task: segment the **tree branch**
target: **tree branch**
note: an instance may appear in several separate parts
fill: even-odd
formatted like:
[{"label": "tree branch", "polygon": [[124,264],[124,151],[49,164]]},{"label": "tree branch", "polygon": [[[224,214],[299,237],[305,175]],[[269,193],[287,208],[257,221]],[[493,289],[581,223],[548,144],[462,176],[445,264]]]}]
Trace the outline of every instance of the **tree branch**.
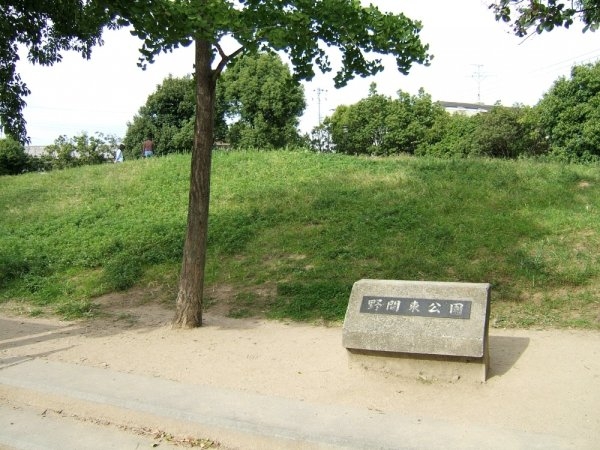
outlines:
[{"label": "tree branch", "polygon": [[231,60],[244,51],[245,48],[243,46],[239,48],[235,51],[229,55],[226,55],[221,46],[217,42],[215,45],[221,57],[221,60],[216,68],[213,72],[213,81],[216,82],[216,81],[226,66]]}]

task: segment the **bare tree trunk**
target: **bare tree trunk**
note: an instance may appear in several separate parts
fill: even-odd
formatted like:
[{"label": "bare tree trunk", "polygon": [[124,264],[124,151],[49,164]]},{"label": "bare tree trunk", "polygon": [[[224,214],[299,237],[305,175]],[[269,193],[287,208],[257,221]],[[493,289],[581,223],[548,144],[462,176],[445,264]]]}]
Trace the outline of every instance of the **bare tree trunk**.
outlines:
[{"label": "bare tree trunk", "polygon": [[195,52],[196,112],[194,146],[192,154],[187,229],[183,253],[183,259],[176,305],[176,314],[173,320],[173,328],[190,328],[202,326],[202,304],[206,255],[209,208],[211,162],[214,127],[215,91],[216,86],[211,66],[212,54],[210,43],[204,40],[197,39]]}]

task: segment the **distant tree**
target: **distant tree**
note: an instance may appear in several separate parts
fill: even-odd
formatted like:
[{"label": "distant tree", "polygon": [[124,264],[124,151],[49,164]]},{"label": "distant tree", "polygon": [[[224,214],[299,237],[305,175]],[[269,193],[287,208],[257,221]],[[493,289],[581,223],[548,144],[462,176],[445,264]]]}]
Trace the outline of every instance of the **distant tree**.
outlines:
[{"label": "distant tree", "polygon": [[419,146],[427,142],[430,138],[431,129],[439,117],[446,114],[443,108],[437,103],[432,102],[431,96],[421,88],[416,96],[411,95],[405,92],[398,91],[398,98],[392,103],[392,107],[388,121],[389,125],[389,134],[386,138],[386,143],[389,148],[399,152],[414,154]]},{"label": "distant tree", "polygon": [[496,105],[488,112],[481,112],[473,116],[469,116],[462,114],[451,114],[439,115],[429,131],[429,136],[419,148],[416,154],[443,157],[456,157],[483,156],[499,158],[516,158],[522,156],[531,156],[543,154],[548,151],[548,144],[542,132],[533,108],[520,106],[508,107]]},{"label": "distant tree", "polygon": [[416,97],[399,90],[397,99],[377,94],[376,84],[372,84],[367,98],[361,100],[354,105],[339,107],[326,122],[329,128],[336,150],[341,153],[358,154],[388,155],[402,153],[413,153],[427,138],[429,130],[433,125],[438,115],[444,114],[444,109],[431,101],[431,97],[421,89]]},{"label": "distant tree", "polygon": [[570,78],[562,77],[558,79],[535,107],[541,129],[548,139],[552,154],[568,160],[578,160],[600,157],[600,63],[591,64],[576,66],[572,69]]},{"label": "distant tree", "polygon": [[330,129],[330,122],[326,117],[326,120],[321,124],[313,128],[306,144],[314,151],[322,153],[328,153],[337,151],[336,147],[332,140]]},{"label": "distant tree", "polygon": [[191,76],[176,78],[170,76],[165,79],[147,99],[145,103],[134,117],[132,122],[128,123],[126,134],[123,142],[125,146],[125,154],[130,158],[140,157],[142,142],[151,136],[155,143],[155,154],[160,155],[170,153],[188,153],[192,151],[193,145],[193,126],[195,114],[194,81]]},{"label": "distant tree", "polygon": [[233,146],[261,148],[281,148],[299,143],[298,127],[299,119],[305,107],[304,90],[298,81],[294,79],[289,69],[277,54],[262,52],[256,55],[246,55],[237,59],[223,74],[219,83],[219,88],[226,110],[226,114],[233,123],[229,141]]},{"label": "distant tree", "polygon": [[438,115],[428,132],[426,140],[416,149],[415,154],[421,156],[452,157],[464,157],[472,154],[474,150],[473,141],[473,136],[477,127],[476,118],[462,114],[450,114],[446,112],[443,114]]},{"label": "distant tree", "polygon": [[100,164],[112,160],[118,142],[117,138],[111,135],[106,136],[101,133],[91,136],[84,132],[81,134],[70,138],[64,135],[61,136],[55,140],[54,144],[47,146],[43,158],[45,162],[45,167],[49,169],[61,169],[71,167],[76,167],[86,165]]},{"label": "distant tree", "polygon": [[583,31],[591,30],[595,31],[600,25],[600,0],[574,0],[568,1],[546,0],[499,0],[492,3],[490,7],[494,12],[497,20],[501,20],[505,22],[512,22],[514,33],[518,36],[525,36],[532,28],[538,33],[551,31],[557,27],[569,28],[577,18],[584,24]]},{"label": "distant tree", "polygon": [[338,107],[327,121],[337,152],[349,154],[386,154],[388,149],[384,147],[384,138],[387,132],[387,118],[392,102],[391,98],[377,93],[376,85],[372,83],[367,97],[352,105]]},{"label": "distant tree", "polygon": [[0,139],[0,175],[16,175],[22,173],[28,169],[28,157],[22,144],[12,138]]},{"label": "distant tree", "polygon": [[478,114],[473,118],[475,126],[471,138],[471,154],[502,158],[515,158],[521,156],[530,156],[539,155],[547,152],[548,148],[547,142],[540,133],[536,124],[531,115],[531,108],[522,106],[506,107],[497,105],[488,112]]},{"label": "distant tree", "polygon": [[[302,85],[293,78],[289,69],[277,54],[260,53],[247,55],[236,60],[220,79],[216,91],[215,140],[225,140],[238,147],[278,148],[298,144],[299,138],[297,127],[305,104]],[[195,109],[194,98],[194,79],[190,76],[175,78],[169,75],[148,98],[128,126],[124,142],[128,157],[139,157],[141,144],[149,136],[153,136],[157,154],[191,152],[193,145]]]}]

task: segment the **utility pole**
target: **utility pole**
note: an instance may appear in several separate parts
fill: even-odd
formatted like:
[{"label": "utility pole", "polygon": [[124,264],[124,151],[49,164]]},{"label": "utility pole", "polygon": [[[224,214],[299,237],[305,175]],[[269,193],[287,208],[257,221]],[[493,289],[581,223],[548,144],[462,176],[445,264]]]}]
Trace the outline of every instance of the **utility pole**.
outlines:
[{"label": "utility pole", "polygon": [[318,124],[320,127],[321,123],[321,95],[326,93],[328,91],[327,90],[319,88],[318,87],[315,91],[317,95],[318,111]]}]

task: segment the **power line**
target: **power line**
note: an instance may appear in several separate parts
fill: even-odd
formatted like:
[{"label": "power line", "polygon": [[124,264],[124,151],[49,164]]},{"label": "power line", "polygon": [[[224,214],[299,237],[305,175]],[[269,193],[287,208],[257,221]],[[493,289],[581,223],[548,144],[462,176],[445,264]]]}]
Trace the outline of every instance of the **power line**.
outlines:
[{"label": "power line", "polygon": [[594,60],[600,57],[600,49],[596,49],[577,56],[571,57],[570,58],[547,65],[529,72],[533,74],[534,73],[546,71],[550,69],[557,68],[563,68],[567,66],[571,66]]},{"label": "power line", "polygon": [[[544,76],[546,74],[553,74],[555,82],[567,69],[587,63],[596,63],[600,57],[600,49],[596,49],[587,52],[532,69],[522,73],[521,76],[525,78],[533,76],[537,78]],[[510,70],[499,74],[496,79],[486,83],[481,89],[482,95],[488,98],[493,97],[499,91],[506,88],[507,83],[512,83],[511,79],[513,74]],[[549,82],[545,89],[550,89],[552,84]]]}]

